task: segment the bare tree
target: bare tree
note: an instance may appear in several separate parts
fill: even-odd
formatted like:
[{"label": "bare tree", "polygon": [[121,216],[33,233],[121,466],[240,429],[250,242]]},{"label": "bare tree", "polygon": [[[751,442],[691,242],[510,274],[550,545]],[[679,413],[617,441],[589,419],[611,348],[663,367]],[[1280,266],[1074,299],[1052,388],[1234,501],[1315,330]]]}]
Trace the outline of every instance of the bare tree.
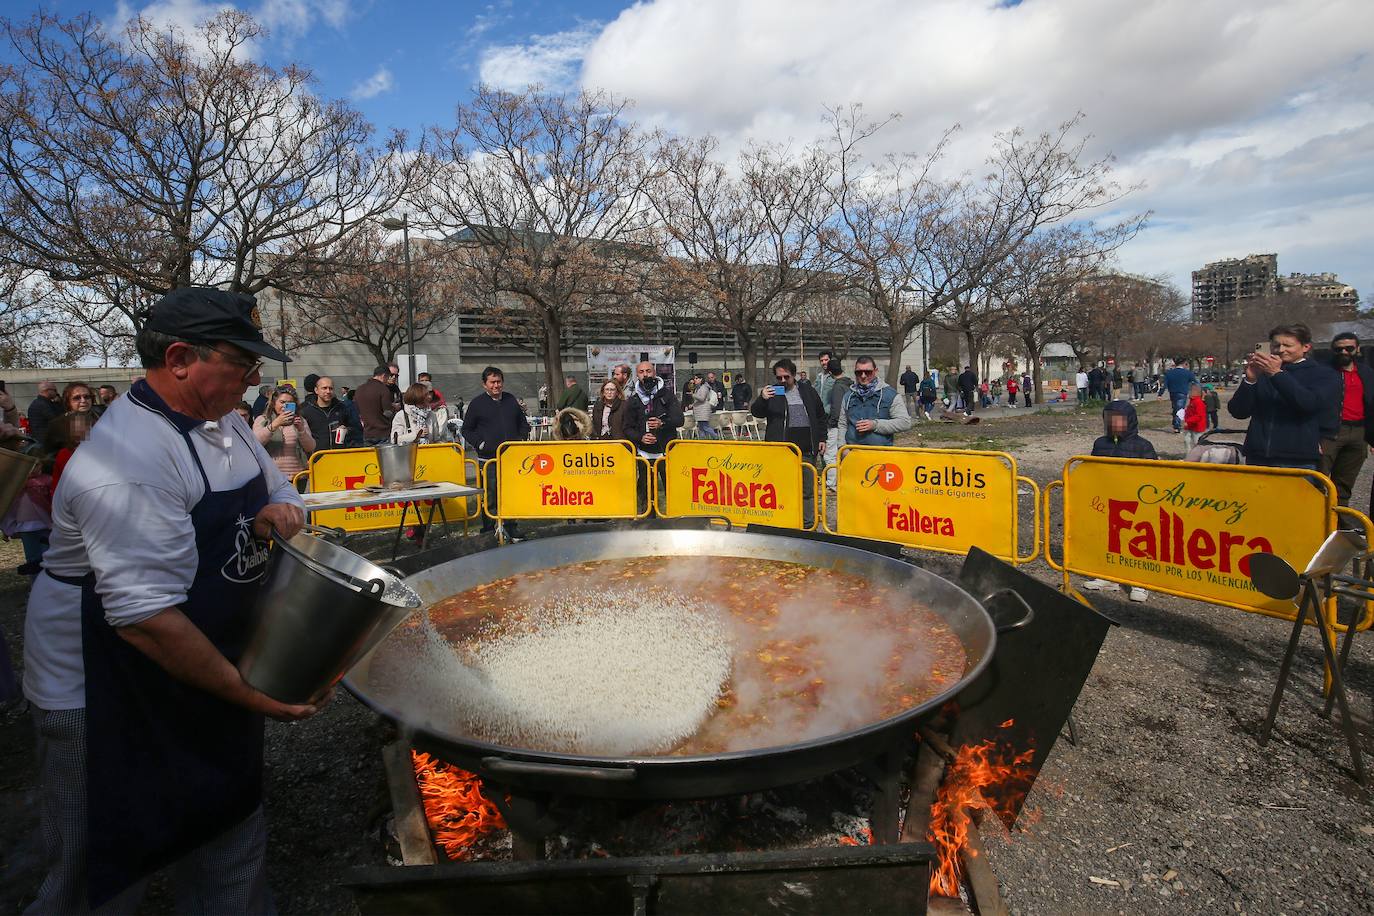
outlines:
[{"label": "bare tree", "polygon": [[18,64],[0,70],[0,230],[13,244],[15,262],[43,272],[68,289],[88,287],[70,298],[72,308],[90,306],[83,323],[100,328],[111,307],[136,331],[143,297],[193,283],[210,283],[249,293],[296,288],[317,259],[360,226],[392,210],[408,187],[414,165],[402,153],[405,135],[393,132],[380,147],[371,146],[372,127],[343,102],[324,102],[313,96],[310,72],[294,66],[275,69],[247,59],[243,48],[264,33],[248,15],[228,10],[202,23],[192,36],[135,19],[118,38],[108,36],[92,15],[63,21],[41,12],[25,24],[0,21]]},{"label": "bare tree", "polygon": [[1085,280],[1097,271],[1105,253],[1086,239],[1082,228],[1065,225],[1040,231],[1017,247],[998,270],[997,282],[1006,332],[1015,336],[1023,347],[1031,367],[1034,403],[1040,403],[1043,382],[1041,363],[1044,350],[1051,342],[1065,342],[1077,333],[1069,317]]},{"label": "bare tree", "polygon": [[718,141],[709,136],[666,144],[661,157],[662,169],[649,194],[665,240],[664,271],[677,282],[667,289],[698,309],[702,319],[730,331],[741,349],[746,379],[756,382],[767,324],[790,321],[807,297],[838,289],[837,278],[826,272],[817,233],[825,214],[826,160],[813,149],[795,155],[782,146],[749,146],[741,152],[732,169],[717,159]]},{"label": "bare tree", "polygon": [[[1073,219],[1119,200],[1127,192],[1110,180],[1111,157],[1085,162],[1085,138],[1073,140],[1082,115],[1061,124],[1057,129],[1028,138],[1020,129],[997,135],[987,174],[977,179],[935,180],[934,169],[948,140],[949,132],[926,158],[896,157],[877,168],[865,165],[861,146],[887,123],[863,122],[858,108],[831,112],[832,138],[837,165],[835,231],[827,236],[846,260],[853,284],[867,293],[870,305],[887,327],[890,350],[889,381],[894,384],[901,352],[913,331],[953,300],[989,283],[994,272],[1038,229]],[[1124,221],[1137,228],[1145,220],[1143,214]],[[918,296],[902,296],[904,291],[917,291]]]},{"label": "bare tree", "polygon": [[[387,244],[387,234],[377,225],[365,225],[318,258],[286,310],[295,344],[356,343],[366,347],[377,364],[392,362],[406,342],[408,287],[402,252],[397,244]],[[430,333],[443,331],[455,320],[463,306],[463,285],[459,282],[452,254],[442,242],[417,239],[412,240],[413,326],[417,343]]]},{"label": "bare tree", "polygon": [[599,91],[572,95],[546,93],[535,86],[517,94],[482,85],[468,103],[459,106],[454,127],[432,130],[421,204],[428,223],[449,233],[474,300],[500,308],[507,319],[542,329],[547,382],[551,390],[561,390],[563,345],[566,329],[594,310],[606,306],[633,311],[638,305],[638,295],[656,259],[649,239],[653,218],[644,193],[654,171],[643,165],[659,139],[625,120],[628,102]]}]

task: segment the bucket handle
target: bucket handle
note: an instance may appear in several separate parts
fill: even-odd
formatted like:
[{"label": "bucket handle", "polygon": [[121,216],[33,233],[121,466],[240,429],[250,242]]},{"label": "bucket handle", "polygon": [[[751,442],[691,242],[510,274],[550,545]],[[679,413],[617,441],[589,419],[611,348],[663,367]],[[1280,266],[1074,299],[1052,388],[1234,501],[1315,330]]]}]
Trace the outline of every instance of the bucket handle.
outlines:
[{"label": "bucket handle", "polygon": [[1014,600],[1024,611],[1023,617],[1009,622],[1003,622],[997,619],[997,616],[989,612],[989,616],[993,618],[994,626],[999,634],[1023,628],[1033,622],[1035,616],[1033,608],[1020,593],[1008,586],[985,595],[981,603],[986,607],[995,599],[1005,597]]},{"label": "bucket handle", "polygon": [[342,527],[329,527],[317,525],[309,523],[302,524],[302,530],[319,535],[325,539],[338,542],[342,542],[346,537],[347,533]]}]

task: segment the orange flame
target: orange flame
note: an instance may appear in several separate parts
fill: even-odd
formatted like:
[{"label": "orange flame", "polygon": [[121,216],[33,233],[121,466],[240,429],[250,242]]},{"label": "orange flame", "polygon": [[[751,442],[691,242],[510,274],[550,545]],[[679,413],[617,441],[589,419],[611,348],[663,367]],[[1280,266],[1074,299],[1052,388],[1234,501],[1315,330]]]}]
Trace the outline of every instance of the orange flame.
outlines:
[{"label": "orange flame", "polygon": [[938,852],[938,865],[932,873],[930,891],[935,896],[958,897],[961,878],[960,852],[966,845],[973,812],[983,810],[997,812],[1011,810],[1017,798],[1016,793],[1004,794],[1002,802],[990,801],[983,789],[1014,784],[1029,786],[1034,776],[1030,763],[1034,755],[1033,749],[1015,755],[1009,748],[998,748],[991,739],[978,745],[967,745],[960,748],[932,805],[929,838]]},{"label": "orange flame", "polygon": [[482,793],[482,781],[475,775],[442,762],[425,753],[412,751],[413,763],[425,813],[435,841],[451,859],[462,860],[472,855],[471,845],[484,834],[506,826],[498,808]]}]

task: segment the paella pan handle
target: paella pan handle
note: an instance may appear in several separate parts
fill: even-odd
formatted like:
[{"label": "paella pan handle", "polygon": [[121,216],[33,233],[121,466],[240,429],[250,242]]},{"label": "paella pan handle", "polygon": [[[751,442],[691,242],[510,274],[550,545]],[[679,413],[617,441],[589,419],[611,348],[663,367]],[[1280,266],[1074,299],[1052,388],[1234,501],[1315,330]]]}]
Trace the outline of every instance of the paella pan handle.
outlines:
[{"label": "paella pan handle", "polygon": [[484,757],[481,762],[484,769],[493,776],[546,776],[582,779],[600,782],[630,782],[636,778],[636,771],[630,767],[593,767],[524,761],[498,757]]},{"label": "paella pan handle", "polygon": [[[999,634],[1023,628],[1031,623],[1034,619],[1034,610],[1020,593],[1009,587],[997,590],[985,596],[981,602],[993,620],[995,628]],[[1020,618],[1005,622],[1006,613],[999,614],[994,606],[1002,598],[1010,599],[1020,606],[1024,613]]]}]

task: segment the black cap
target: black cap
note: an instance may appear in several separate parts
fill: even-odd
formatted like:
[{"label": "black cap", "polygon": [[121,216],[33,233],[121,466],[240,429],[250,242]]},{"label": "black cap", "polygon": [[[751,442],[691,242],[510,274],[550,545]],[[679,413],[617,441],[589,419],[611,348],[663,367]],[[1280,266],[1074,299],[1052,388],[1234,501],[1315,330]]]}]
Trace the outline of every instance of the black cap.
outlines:
[{"label": "black cap", "polygon": [[266,342],[252,316],[256,302],[254,296],[210,287],[183,287],[166,294],[153,305],[146,324],[149,329],[194,343],[208,343],[223,340],[254,354],[276,361],[290,361],[286,354]]}]

